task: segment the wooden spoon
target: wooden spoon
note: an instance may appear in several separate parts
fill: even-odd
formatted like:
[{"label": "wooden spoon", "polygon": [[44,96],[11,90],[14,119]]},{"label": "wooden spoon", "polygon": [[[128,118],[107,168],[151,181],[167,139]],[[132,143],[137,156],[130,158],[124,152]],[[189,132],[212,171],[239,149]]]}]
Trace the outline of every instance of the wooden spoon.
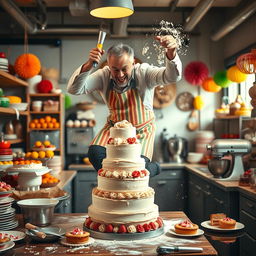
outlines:
[{"label": "wooden spoon", "polygon": [[192,110],[191,114],[190,114],[187,126],[188,130],[193,131],[197,129],[198,129],[199,125],[198,114],[196,110]]}]

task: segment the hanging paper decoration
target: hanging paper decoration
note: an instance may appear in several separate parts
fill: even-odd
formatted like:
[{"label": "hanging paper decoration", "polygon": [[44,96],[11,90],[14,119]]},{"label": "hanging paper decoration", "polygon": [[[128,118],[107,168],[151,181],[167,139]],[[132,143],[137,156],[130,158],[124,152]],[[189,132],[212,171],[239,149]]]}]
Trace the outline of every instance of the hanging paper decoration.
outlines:
[{"label": "hanging paper decoration", "polygon": [[225,88],[232,84],[232,83],[227,77],[227,72],[225,71],[220,71],[216,73],[213,78],[215,83],[223,88]]},{"label": "hanging paper decoration", "polygon": [[218,92],[223,88],[219,86],[214,82],[214,81],[212,77],[210,77],[206,78],[203,82],[202,87],[205,91],[212,92]]},{"label": "hanging paper decoration", "polygon": [[238,83],[240,83],[246,80],[247,76],[246,74],[241,72],[236,65],[231,67],[227,70],[227,77],[230,81]]},{"label": "hanging paper decoration", "polygon": [[237,58],[239,59],[236,60],[236,64],[239,70],[244,73],[249,74],[251,74],[256,73],[256,49],[251,49],[253,50],[249,53],[244,54]]},{"label": "hanging paper decoration", "polygon": [[193,85],[202,85],[203,81],[208,77],[209,71],[206,65],[202,62],[198,61],[195,61],[190,63],[185,67],[184,74],[186,81]]},{"label": "hanging paper decoration", "polygon": [[35,55],[27,53],[20,55],[16,60],[14,66],[15,71],[18,75],[18,76],[22,78],[27,79],[39,74],[41,67],[40,60]]},{"label": "hanging paper decoration", "polygon": [[202,96],[200,95],[199,95],[195,97],[193,103],[194,108],[197,110],[201,110],[204,106],[204,101]]}]

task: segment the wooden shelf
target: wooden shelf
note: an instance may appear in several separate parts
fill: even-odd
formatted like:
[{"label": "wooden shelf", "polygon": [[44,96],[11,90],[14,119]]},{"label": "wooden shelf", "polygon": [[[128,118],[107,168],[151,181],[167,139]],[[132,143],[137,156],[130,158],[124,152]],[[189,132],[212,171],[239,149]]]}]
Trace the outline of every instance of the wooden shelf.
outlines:
[{"label": "wooden shelf", "polygon": [[22,80],[21,79],[14,76],[4,71],[1,71],[0,69],[0,83],[2,88],[5,87],[18,87],[16,86],[28,87],[28,83],[26,81]]},{"label": "wooden shelf", "polygon": [[[10,108],[0,107],[0,114],[15,114],[16,116],[16,111],[12,108]],[[22,115],[28,115],[28,111],[19,111],[19,114]]]},{"label": "wooden shelf", "polygon": [[53,131],[60,130],[60,128],[33,128],[35,129],[31,128],[30,127],[29,131],[41,131],[39,130],[44,131],[51,131],[52,130]]},{"label": "wooden shelf", "polygon": [[15,139],[11,140],[8,140],[8,142],[12,144],[16,144],[24,142],[24,140],[22,139]]},{"label": "wooden shelf", "polygon": [[60,111],[30,111],[30,114],[60,114]]}]

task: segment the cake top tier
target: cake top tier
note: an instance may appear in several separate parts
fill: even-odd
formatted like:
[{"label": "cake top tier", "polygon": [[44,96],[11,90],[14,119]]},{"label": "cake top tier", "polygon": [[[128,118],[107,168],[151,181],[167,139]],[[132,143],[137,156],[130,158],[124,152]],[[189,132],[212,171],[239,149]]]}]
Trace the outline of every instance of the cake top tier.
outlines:
[{"label": "cake top tier", "polygon": [[133,127],[131,123],[126,120],[125,120],[115,123],[114,127],[111,127],[110,130],[110,138],[118,138],[125,139],[135,137],[136,139],[136,131],[135,127]]}]

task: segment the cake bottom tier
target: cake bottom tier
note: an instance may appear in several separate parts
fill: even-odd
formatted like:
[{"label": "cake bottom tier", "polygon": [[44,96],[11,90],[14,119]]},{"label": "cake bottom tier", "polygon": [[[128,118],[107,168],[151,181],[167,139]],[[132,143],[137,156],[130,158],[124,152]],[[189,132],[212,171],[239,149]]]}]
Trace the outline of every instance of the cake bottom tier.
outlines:
[{"label": "cake bottom tier", "polygon": [[114,211],[110,209],[108,211],[99,209],[94,207],[94,205],[90,205],[88,209],[88,214],[91,218],[92,220],[96,222],[116,224],[118,225],[123,224],[133,224],[133,225],[145,223],[154,220],[158,218],[159,214],[159,210],[157,205],[153,203],[151,208],[141,209],[136,212],[134,211],[124,210]]}]

